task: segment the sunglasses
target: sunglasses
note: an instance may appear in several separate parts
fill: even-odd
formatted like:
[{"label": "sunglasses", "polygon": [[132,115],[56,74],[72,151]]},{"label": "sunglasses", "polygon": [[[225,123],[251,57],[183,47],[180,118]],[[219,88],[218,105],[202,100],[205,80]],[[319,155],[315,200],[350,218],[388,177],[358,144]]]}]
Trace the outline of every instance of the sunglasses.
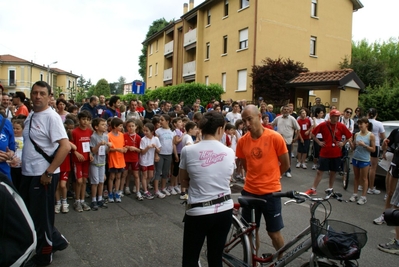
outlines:
[{"label": "sunglasses", "polygon": [[350,111],[346,111],[346,113],[351,114],[353,113]]}]

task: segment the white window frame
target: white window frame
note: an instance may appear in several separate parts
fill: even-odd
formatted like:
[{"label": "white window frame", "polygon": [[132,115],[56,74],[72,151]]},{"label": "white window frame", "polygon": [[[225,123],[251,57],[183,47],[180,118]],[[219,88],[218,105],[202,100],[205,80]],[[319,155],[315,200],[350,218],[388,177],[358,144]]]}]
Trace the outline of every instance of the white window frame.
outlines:
[{"label": "white window frame", "polygon": [[209,83],[209,76],[205,76],[205,85],[207,85],[208,87]]},{"label": "white window frame", "polygon": [[207,11],[207,26],[211,24],[211,11],[209,8]]},{"label": "white window frame", "polygon": [[148,77],[152,77],[152,65],[149,65],[149,71],[148,69],[149,73],[147,74],[149,74]]},{"label": "white window frame", "polygon": [[239,50],[247,49],[248,47],[248,28],[246,28],[239,31]]},{"label": "white window frame", "polygon": [[317,11],[317,9],[318,5],[317,0],[311,0],[311,16],[317,18],[318,9]]},{"label": "white window frame", "polygon": [[158,52],[159,48],[159,41],[157,38],[156,43],[156,52]]},{"label": "white window frame", "polygon": [[[8,86],[14,86],[16,85],[17,77],[16,79],[17,75],[17,72],[15,67],[9,67],[8,70]],[[12,83],[10,76],[11,78],[11,72],[13,72],[14,76],[13,81]]]},{"label": "white window frame", "polygon": [[317,53],[317,37],[315,36],[311,36],[310,39],[310,56],[314,56],[313,57],[317,56],[316,51]]},{"label": "white window frame", "polygon": [[155,66],[155,76],[159,75],[158,74],[158,63],[156,63]]},{"label": "white window frame", "polygon": [[248,7],[249,5],[249,0],[240,0],[240,9],[243,9]]},{"label": "white window frame", "polygon": [[223,37],[223,53],[221,54],[226,55],[228,52],[228,36],[226,35],[224,36]]},{"label": "white window frame", "polygon": [[237,70],[237,90],[235,91],[246,91],[247,89],[247,69]]},{"label": "white window frame", "polygon": [[152,55],[153,53],[153,45],[151,42],[149,49],[149,55]]},{"label": "white window frame", "polygon": [[205,60],[209,60],[210,58],[210,42],[207,42],[206,45],[206,55]]},{"label": "white window frame", "polygon": [[225,0],[224,7],[224,17],[228,17],[229,13],[229,0]]},{"label": "white window frame", "polygon": [[221,84],[222,82],[222,87],[225,93],[226,91],[227,78],[227,74],[226,73],[222,73],[222,80]]}]

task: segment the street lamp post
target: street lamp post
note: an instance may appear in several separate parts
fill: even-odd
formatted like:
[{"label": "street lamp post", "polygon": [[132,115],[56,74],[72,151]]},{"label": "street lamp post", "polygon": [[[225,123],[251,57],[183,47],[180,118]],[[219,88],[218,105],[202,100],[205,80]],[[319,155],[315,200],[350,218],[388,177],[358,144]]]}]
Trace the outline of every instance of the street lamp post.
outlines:
[{"label": "street lamp post", "polygon": [[47,74],[47,83],[50,84],[50,66],[59,62],[57,61],[54,62],[48,65]]}]

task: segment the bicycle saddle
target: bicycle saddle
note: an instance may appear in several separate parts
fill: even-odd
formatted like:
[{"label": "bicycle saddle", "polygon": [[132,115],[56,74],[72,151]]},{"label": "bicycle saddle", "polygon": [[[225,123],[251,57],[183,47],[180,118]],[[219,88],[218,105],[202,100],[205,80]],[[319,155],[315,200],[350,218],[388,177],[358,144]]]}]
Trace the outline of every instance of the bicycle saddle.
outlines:
[{"label": "bicycle saddle", "polygon": [[240,196],[239,198],[238,196],[238,201],[243,208],[248,208],[253,209],[257,207],[261,207],[266,204],[267,201],[263,199],[247,196]]}]

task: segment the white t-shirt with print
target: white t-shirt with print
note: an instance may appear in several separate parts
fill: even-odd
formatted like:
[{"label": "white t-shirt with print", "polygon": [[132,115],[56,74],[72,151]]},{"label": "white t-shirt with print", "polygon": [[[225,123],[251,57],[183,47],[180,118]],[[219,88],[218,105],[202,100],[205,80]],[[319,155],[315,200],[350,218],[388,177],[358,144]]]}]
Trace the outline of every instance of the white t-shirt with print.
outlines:
[{"label": "white t-shirt with print", "polygon": [[[188,193],[188,203],[192,204],[205,202],[213,200],[225,195],[231,194],[230,185],[230,179],[235,167],[235,155],[233,150],[227,147],[218,141],[212,140],[203,140],[195,145],[185,146],[182,150],[181,155],[180,168],[187,170],[190,178]],[[198,207],[186,210],[186,214],[192,216],[196,216],[216,213],[225,211],[233,208],[233,200],[229,200],[219,204],[206,207]]]},{"label": "white t-shirt with print", "polygon": [[[142,154],[140,154],[139,161],[140,166],[150,166],[154,165],[155,148],[150,148],[146,153]],[[157,148],[161,147],[161,144],[158,138],[159,137],[153,136],[150,140],[148,137],[144,136],[141,140],[140,145],[140,149],[142,150],[148,147],[149,145],[154,144],[155,144]]]},{"label": "white t-shirt with print", "polygon": [[162,146],[159,154],[164,155],[172,155],[173,153],[173,139],[176,134],[176,133],[171,131],[170,129],[158,128],[155,132]]}]

